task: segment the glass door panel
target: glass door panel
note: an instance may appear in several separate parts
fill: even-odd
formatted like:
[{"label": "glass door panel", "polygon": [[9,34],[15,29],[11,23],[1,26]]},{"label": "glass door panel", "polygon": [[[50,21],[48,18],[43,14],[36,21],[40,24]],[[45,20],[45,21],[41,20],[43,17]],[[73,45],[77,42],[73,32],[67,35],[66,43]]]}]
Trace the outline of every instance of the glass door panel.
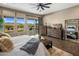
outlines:
[{"label": "glass door panel", "polygon": [[24,18],[17,18],[16,20],[17,28],[17,32],[23,32],[24,31],[24,27],[25,23]]},{"label": "glass door panel", "polygon": [[38,21],[35,20],[37,19],[28,19],[27,22],[27,26],[29,34],[34,35],[32,34],[37,34],[38,30],[37,32],[38,28],[37,30],[38,26]]},{"label": "glass door panel", "polygon": [[4,17],[4,32],[13,32],[14,30],[14,17]]}]

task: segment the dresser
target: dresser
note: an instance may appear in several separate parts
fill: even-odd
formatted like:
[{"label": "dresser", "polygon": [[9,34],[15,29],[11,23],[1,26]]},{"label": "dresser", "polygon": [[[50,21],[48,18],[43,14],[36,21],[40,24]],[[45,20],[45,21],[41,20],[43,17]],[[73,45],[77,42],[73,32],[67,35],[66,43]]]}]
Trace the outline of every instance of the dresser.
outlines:
[{"label": "dresser", "polygon": [[54,24],[54,26],[52,27],[47,27],[47,35],[53,37],[60,39],[63,39],[63,32],[62,25],[60,24]]}]

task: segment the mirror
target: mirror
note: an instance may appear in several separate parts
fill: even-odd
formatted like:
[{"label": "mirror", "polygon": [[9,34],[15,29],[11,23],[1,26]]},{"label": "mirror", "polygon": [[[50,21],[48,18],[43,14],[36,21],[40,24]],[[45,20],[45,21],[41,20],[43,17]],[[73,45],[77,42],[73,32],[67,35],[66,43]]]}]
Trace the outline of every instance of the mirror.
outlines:
[{"label": "mirror", "polygon": [[79,25],[78,27],[79,20],[78,19],[74,20],[76,19],[72,19],[70,20],[66,20],[65,23],[65,28],[66,32],[65,36],[66,38],[64,39],[71,40],[69,39],[74,40],[78,40],[78,32],[79,30],[78,29]]}]

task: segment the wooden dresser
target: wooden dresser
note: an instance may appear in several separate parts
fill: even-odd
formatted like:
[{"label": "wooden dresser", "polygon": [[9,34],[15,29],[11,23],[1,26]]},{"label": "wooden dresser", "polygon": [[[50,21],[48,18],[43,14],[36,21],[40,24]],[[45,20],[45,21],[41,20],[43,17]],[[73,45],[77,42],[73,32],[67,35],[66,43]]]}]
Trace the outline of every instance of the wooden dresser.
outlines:
[{"label": "wooden dresser", "polygon": [[61,39],[63,39],[63,32],[62,25],[60,24],[54,24],[54,26],[52,27],[47,27],[47,35],[53,37]]}]

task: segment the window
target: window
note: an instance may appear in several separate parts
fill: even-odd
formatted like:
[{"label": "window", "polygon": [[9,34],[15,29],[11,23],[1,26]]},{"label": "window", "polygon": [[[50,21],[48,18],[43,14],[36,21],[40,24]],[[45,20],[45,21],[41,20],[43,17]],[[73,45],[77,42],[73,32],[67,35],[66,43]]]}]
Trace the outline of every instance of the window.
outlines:
[{"label": "window", "polygon": [[25,22],[24,18],[18,18],[16,19],[17,27],[17,31],[20,32],[24,31],[24,26]]},{"label": "window", "polygon": [[24,18],[17,18],[16,23],[19,24],[25,24]]},{"label": "window", "polygon": [[34,19],[30,18],[27,20],[26,19],[27,26],[26,24],[26,29],[27,29],[30,34],[31,32],[31,35],[34,35],[38,33],[38,19]]},{"label": "window", "polygon": [[14,23],[14,17],[4,17],[4,22],[7,23]]},{"label": "window", "polygon": [[29,19],[28,21],[27,19],[27,24],[35,24],[35,20]]},{"label": "window", "polygon": [[27,23],[29,30],[33,30],[35,24],[35,20],[33,19],[29,19],[28,18]]},{"label": "window", "polygon": [[14,28],[14,17],[4,17],[4,31],[7,32],[13,32]]}]

